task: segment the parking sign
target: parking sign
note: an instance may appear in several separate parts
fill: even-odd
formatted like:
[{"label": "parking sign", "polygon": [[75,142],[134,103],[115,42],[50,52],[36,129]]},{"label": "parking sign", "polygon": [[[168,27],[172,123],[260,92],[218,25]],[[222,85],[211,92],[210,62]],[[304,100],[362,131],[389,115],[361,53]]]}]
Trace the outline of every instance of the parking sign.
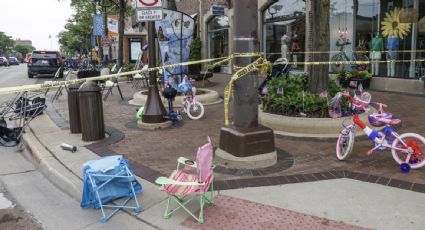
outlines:
[{"label": "parking sign", "polygon": [[136,9],[137,7],[137,21],[141,22],[142,21],[153,21],[162,20],[163,16],[162,8],[162,4],[161,0],[137,0]]},{"label": "parking sign", "polygon": [[136,7],[139,8],[146,8],[150,7],[154,8],[158,8],[162,7],[162,1],[160,0],[137,0],[136,3]]}]

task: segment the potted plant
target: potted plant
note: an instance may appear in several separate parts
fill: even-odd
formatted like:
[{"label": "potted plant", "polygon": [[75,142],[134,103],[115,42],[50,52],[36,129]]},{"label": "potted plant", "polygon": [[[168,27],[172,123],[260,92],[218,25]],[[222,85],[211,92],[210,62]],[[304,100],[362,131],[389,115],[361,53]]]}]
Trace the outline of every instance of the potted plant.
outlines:
[{"label": "potted plant", "polygon": [[[189,55],[190,61],[197,61],[202,59],[201,55],[201,51],[202,43],[200,39],[201,38],[194,38],[190,45],[190,53]],[[202,64],[194,64],[188,66],[188,71],[190,75],[200,74],[202,68]]]},{"label": "potted plant", "polygon": [[362,80],[362,84],[364,88],[369,88],[370,84],[370,81],[372,77],[372,75],[369,71],[365,70],[361,71],[359,71],[359,74]]},{"label": "potted plant", "polygon": [[217,73],[221,71],[221,67],[220,65],[208,64],[207,63],[206,68],[207,70],[213,72]]},{"label": "potted plant", "polygon": [[342,71],[338,73],[338,79],[341,86],[345,88],[349,86],[351,81],[355,81],[362,84],[364,88],[368,88],[370,84],[370,79],[372,78],[372,74],[366,70],[360,70],[362,71],[354,70],[351,70],[347,71]]}]

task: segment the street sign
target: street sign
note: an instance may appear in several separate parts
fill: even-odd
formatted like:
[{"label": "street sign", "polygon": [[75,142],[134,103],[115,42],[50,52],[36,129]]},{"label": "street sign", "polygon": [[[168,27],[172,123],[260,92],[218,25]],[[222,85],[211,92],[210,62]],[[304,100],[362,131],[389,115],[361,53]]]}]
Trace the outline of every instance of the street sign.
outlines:
[{"label": "street sign", "polygon": [[149,8],[147,7],[157,8],[162,7],[162,1],[160,0],[137,0],[136,3],[136,8]]},{"label": "street sign", "polygon": [[112,45],[112,40],[110,36],[102,36],[101,39],[101,43],[103,47],[108,47]]},{"label": "street sign", "polygon": [[153,21],[162,20],[163,16],[163,14],[162,9],[152,9],[146,8],[144,9],[137,9],[137,21]]},{"label": "street sign", "polygon": [[219,16],[225,15],[224,14],[224,7],[222,6],[213,6],[212,5],[211,10],[212,15]]}]

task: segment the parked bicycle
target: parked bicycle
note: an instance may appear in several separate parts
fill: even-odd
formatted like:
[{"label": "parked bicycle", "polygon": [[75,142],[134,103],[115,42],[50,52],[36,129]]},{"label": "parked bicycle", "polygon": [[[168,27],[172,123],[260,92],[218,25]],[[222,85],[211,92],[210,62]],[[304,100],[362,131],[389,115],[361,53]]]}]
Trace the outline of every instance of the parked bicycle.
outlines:
[{"label": "parked bicycle", "polygon": [[[369,59],[366,54],[359,52],[353,54],[351,59],[350,59],[345,51],[345,46],[349,45],[352,43],[347,39],[340,37],[342,38],[338,39],[336,45],[340,47],[340,49],[338,53],[332,56],[331,60],[332,64],[331,65],[333,72],[339,72],[345,69],[345,65],[344,62],[353,61],[352,67],[353,69],[362,70],[366,70],[368,69],[368,65],[367,61],[369,61]],[[361,61],[366,63],[362,64],[357,64],[356,61]],[[364,49],[360,44],[358,50],[364,50]]]},{"label": "parked bicycle", "polygon": [[[347,125],[343,124],[344,128],[338,138],[336,146],[336,157],[340,160],[344,160],[349,156],[352,151],[355,138],[355,134],[357,127],[360,127],[374,144],[373,148],[369,150],[367,154],[370,155],[376,150],[382,150],[391,149],[393,159],[399,164],[401,172],[408,173],[411,168],[416,169],[425,165],[425,138],[419,134],[411,133],[398,134],[391,126],[399,124],[401,120],[393,118],[392,113],[383,111],[387,105],[380,103],[360,100],[360,98],[352,97],[347,90],[342,93],[338,93],[337,97],[347,97],[351,104],[353,116],[353,124]],[[374,130],[367,126],[358,116],[358,111],[367,109],[369,105],[377,106],[378,111],[368,116],[369,123],[373,126],[378,127],[384,127],[381,131]]]},{"label": "parked bicycle", "polygon": [[189,118],[193,120],[197,120],[203,117],[204,113],[204,107],[196,98],[196,91],[197,93],[196,87],[193,86],[187,78],[185,75],[182,81],[178,86],[178,89],[186,95],[183,99],[183,112],[187,114]]}]

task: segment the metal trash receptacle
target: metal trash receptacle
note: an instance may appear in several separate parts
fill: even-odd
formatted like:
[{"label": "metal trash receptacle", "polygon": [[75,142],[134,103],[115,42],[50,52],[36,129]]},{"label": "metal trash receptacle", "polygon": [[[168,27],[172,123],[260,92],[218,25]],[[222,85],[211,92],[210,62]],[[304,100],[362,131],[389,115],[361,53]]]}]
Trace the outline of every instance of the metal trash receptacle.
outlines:
[{"label": "metal trash receptacle", "polygon": [[92,81],[88,81],[81,85],[78,95],[79,99],[79,108],[81,125],[82,135],[82,141],[93,141],[100,140],[105,138],[105,129],[104,124],[103,109],[101,89],[97,84]]},{"label": "metal trash receptacle", "polygon": [[81,84],[73,84],[68,86],[68,108],[69,114],[70,132],[73,133],[81,133],[80,115],[79,108],[79,102],[78,91]]}]

